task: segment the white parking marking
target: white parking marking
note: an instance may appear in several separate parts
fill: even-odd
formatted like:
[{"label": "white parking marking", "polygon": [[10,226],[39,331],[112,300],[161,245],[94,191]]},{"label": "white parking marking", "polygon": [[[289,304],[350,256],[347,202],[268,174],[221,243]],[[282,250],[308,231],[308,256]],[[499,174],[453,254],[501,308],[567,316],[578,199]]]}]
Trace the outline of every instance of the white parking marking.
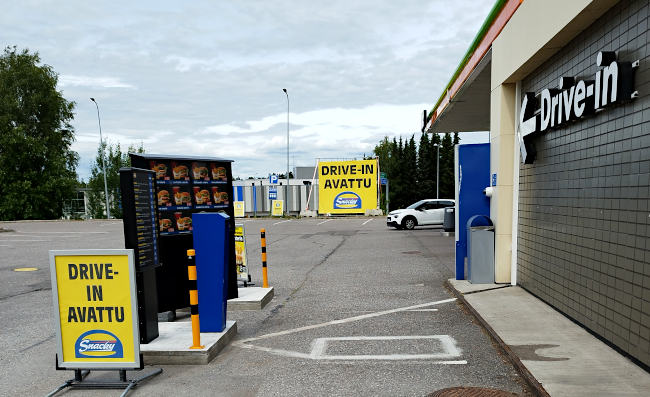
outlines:
[{"label": "white parking marking", "polygon": [[319,223],[316,224],[319,225],[332,221],[332,219],[328,219],[328,220],[323,221]]},{"label": "white parking marking", "polygon": [[39,242],[52,241],[50,240],[36,239],[32,239],[30,240],[0,240],[0,242]]},{"label": "white parking marking", "polygon": [[[33,234],[27,235],[16,234],[14,235],[5,235],[2,237],[12,238],[16,237],[21,238],[27,238],[25,237],[34,238],[45,238],[54,237],[54,236],[34,235]],[[78,236],[76,235],[63,235],[59,236],[55,236],[58,238],[78,238]],[[13,241],[17,241],[15,240],[10,240]]]},{"label": "white parking marking", "polygon": [[89,231],[85,232],[67,231],[66,232],[60,231],[49,232],[45,231],[33,232],[21,231],[17,231],[17,233],[26,234],[107,234],[110,232],[103,232]]},{"label": "white parking marking", "polygon": [[365,225],[373,220],[374,219],[370,219],[368,220],[361,224],[363,225],[361,226]]},{"label": "white parking marking", "polygon": [[[360,315],[313,325],[300,327],[283,331],[276,332],[232,342],[232,345],[237,347],[262,351],[287,357],[313,359],[312,355],[299,352],[253,345],[252,342],[279,336],[291,334],[303,331],[316,329],[333,325],[343,324],[368,319],[385,315],[433,306],[456,301],[456,297],[442,300],[405,307]],[[436,363],[443,364],[466,364],[466,361],[452,362],[441,361]]]},{"label": "white parking marking", "polygon": [[415,312],[435,312],[439,310],[437,309],[413,309],[415,310],[410,310],[408,311]]},{"label": "white parking marking", "polygon": [[[426,335],[422,336],[363,336],[318,338],[313,341],[310,358],[317,360],[424,360],[441,360],[457,358],[461,356],[461,350],[456,346],[456,342],[450,335]],[[326,355],[327,346],[330,342],[343,341],[401,341],[403,340],[437,340],[439,343],[439,348],[432,352],[424,354],[385,354],[371,355],[367,354],[353,355]],[[466,361],[443,361],[447,364],[466,364]]]},{"label": "white parking marking", "polygon": [[287,222],[291,222],[291,220],[286,220],[278,222],[277,222],[272,225],[276,225]]}]

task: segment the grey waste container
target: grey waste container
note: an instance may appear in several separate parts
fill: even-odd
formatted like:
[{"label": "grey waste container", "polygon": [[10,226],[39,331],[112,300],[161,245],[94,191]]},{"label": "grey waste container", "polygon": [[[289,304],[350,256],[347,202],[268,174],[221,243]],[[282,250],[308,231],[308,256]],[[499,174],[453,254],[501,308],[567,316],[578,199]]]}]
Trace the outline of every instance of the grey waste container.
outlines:
[{"label": "grey waste container", "polygon": [[444,208],[444,213],[443,228],[445,232],[447,232],[454,231],[455,227],[455,207],[446,207],[448,208]]},{"label": "grey waste container", "polygon": [[477,215],[470,218],[467,223],[468,265],[468,277],[471,284],[494,283],[494,227],[492,222],[489,217],[482,215]]}]

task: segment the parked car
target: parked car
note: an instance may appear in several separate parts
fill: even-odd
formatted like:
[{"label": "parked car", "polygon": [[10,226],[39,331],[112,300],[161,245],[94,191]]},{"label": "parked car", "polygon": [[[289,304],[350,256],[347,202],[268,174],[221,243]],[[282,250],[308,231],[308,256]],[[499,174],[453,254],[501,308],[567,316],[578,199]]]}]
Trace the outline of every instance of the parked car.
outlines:
[{"label": "parked car", "polygon": [[387,225],[399,229],[406,229],[410,230],[417,226],[432,225],[442,225],[444,220],[444,208],[455,206],[455,201],[448,199],[423,199],[409,206],[405,209],[399,209],[390,212],[387,217]]}]

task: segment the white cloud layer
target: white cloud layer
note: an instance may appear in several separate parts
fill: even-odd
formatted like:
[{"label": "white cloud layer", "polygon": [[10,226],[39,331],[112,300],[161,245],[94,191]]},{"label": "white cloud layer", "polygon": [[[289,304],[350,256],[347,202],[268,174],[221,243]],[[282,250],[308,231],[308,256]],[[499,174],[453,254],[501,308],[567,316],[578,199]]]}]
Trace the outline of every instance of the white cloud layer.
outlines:
[{"label": "white cloud layer", "polygon": [[120,81],[120,79],[112,77],[96,77],[77,75],[60,75],[58,83],[60,87],[77,87],[100,88],[135,88],[133,85]]},{"label": "white cloud layer", "polygon": [[[409,135],[419,131],[422,109],[431,109],[493,4],[482,0],[407,0],[395,2],[332,0],[324,3],[298,2],[290,0],[221,2],[202,0],[189,2],[127,1],[102,2],[39,0],[26,0],[7,4],[0,16],[4,44],[39,52],[43,62],[60,74],[59,83],[66,99],[76,102],[74,123],[78,141],[72,147],[80,153],[79,175],[87,179],[99,140],[96,107],[87,99],[94,96],[99,106],[104,137],[123,146],[143,143],[148,152],[214,156],[235,159],[234,174],[244,177],[286,170],[286,98],[281,88],[288,88],[290,100],[290,160],[292,165],[312,165],[315,158],[341,158],[368,155],[383,136]],[[475,139],[478,134],[464,134],[463,139]]]}]

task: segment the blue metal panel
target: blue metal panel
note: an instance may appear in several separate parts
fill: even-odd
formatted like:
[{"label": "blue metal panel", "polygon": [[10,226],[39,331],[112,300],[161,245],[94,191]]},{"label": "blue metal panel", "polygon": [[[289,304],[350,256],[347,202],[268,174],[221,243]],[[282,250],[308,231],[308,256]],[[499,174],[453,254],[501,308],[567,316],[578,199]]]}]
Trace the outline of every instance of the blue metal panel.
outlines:
[{"label": "blue metal panel", "polygon": [[192,215],[193,235],[193,242],[196,253],[197,277],[200,328],[200,332],[221,332],[225,329],[226,321],[226,305],[227,299],[226,276],[226,268],[228,261],[229,216],[222,213],[196,213]]},{"label": "blue metal panel", "polygon": [[458,213],[458,221],[456,225],[456,279],[460,280],[465,279],[465,259],[467,255],[467,234],[465,228],[468,220],[475,215],[490,215],[490,201],[482,191],[490,185],[490,143],[483,144],[467,144],[458,146],[458,169],[456,173],[457,177],[458,200],[456,204],[456,209]]},{"label": "blue metal panel", "polygon": [[243,186],[236,186],[236,195],[237,201],[244,201],[244,199]]}]

